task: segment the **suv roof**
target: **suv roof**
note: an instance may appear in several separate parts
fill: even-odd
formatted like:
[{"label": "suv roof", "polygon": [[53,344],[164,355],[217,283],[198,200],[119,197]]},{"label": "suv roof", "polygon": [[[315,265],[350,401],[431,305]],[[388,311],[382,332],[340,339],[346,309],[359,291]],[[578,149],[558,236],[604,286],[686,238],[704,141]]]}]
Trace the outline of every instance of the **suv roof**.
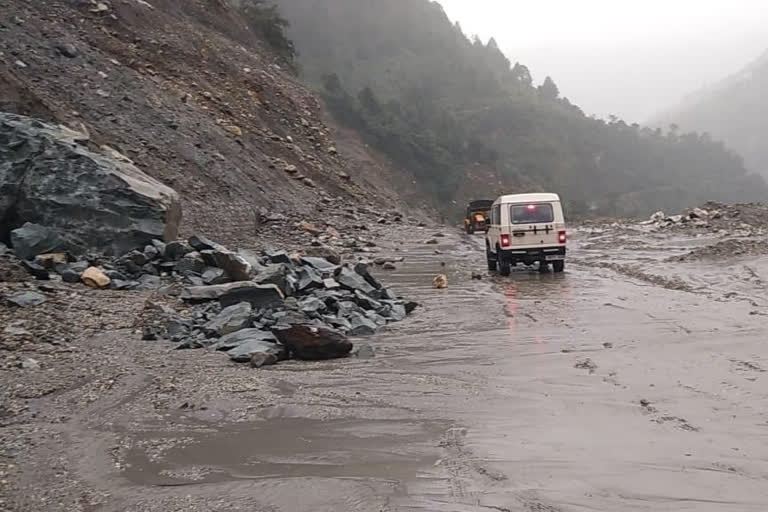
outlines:
[{"label": "suv roof", "polygon": [[500,196],[494,203],[516,203],[539,202],[559,202],[560,200],[558,194],[550,193],[532,193],[528,194],[516,194]]}]

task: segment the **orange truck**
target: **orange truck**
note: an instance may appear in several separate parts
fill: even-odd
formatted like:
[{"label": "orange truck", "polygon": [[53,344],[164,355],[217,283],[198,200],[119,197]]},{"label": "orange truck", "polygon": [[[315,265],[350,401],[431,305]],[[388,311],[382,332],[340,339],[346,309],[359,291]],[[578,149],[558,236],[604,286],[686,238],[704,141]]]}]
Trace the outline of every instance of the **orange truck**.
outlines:
[{"label": "orange truck", "polygon": [[490,212],[493,202],[493,200],[474,200],[469,203],[464,221],[465,229],[468,234],[472,234],[478,231],[485,232],[487,229],[487,222],[489,218]]}]

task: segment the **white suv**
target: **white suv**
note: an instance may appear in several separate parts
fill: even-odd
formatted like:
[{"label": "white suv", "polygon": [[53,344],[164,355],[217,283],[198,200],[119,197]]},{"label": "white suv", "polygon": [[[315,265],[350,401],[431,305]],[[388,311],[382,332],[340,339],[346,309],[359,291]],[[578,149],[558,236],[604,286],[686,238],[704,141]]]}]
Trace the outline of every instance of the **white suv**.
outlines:
[{"label": "white suv", "polygon": [[505,195],[496,199],[492,206],[489,226],[486,236],[486,253],[489,270],[498,270],[501,275],[509,275],[512,266],[522,263],[532,265],[539,262],[541,271],[546,271],[551,262],[554,273],[564,272],[567,237],[563,212],[559,195],[549,193],[529,194]]}]

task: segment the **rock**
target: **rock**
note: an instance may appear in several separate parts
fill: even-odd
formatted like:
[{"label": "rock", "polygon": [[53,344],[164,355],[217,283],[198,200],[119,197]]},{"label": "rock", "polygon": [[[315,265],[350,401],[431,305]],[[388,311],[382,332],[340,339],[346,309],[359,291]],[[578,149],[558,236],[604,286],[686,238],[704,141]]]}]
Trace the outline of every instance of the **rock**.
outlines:
[{"label": "rock", "polygon": [[189,245],[195,250],[199,252],[206,251],[227,251],[226,247],[216,243],[205,237],[200,235],[194,235],[188,239]]},{"label": "rock", "polygon": [[279,342],[286,346],[296,358],[306,360],[322,360],[345,357],[349,354],[353,346],[343,333],[333,329],[303,324],[277,328],[273,331]]},{"label": "rock", "polygon": [[239,137],[243,135],[242,129],[238,126],[233,124],[224,124],[223,123],[222,128],[231,134],[237,137]]},{"label": "rock", "polygon": [[328,290],[332,290],[339,289],[341,286],[335,279],[331,278],[325,278],[327,279],[323,279],[323,284],[324,288]]},{"label": "rock", "polygon": [[260,362],[262,366],[266,364],[273,364],[281,360],[287,359],[287,348],[279,344],[261,340],[250,341],[228,351],[227,353],[234,362],[245,363],[255,361]]},{"label": "rock", "polygon": [[433,278],[433,286],[438,289],[443,289],[447,288],[448,284],[448,279],[446,278],[448,277],[443,274],[439,274]]},{"label": "rock", "polygon": [[117,279],[111,279],[110,289],[119,290],[130,290],[135,289],[139,287],[139,281],[133,281]]},{"label": "rock", "polygon": [[204,330],[207,334],[218,337],[226,335],[249,327],[253,310],[251,304],[247,302],[243,302],[225,308],[215,317],[204,326]]},{"label": "rock", "polygon": [[226,271],[227,275],[234,281],[248,281],[251,277],[252,266],[244,258],[229,250],[213,250],[213,258],[216,266]]},{"label": "rock", "polygon": [[218,285],[227,283],[231,282],[231,280],[225,271],[222,269],[214,267],[207,267],[204,271],[201,276],[203,281],[206,285]]},{"label": "rock", "polygon": [[182,319],[178,317],[172,319],[168,322],[167,329],[167,336],[171,339],[176,339],[182,337],[188,336],[193,327],[192,321]]},{"label": "rock", "polygon": [[287,279],[288,271],[288,267],[284,264],[271,264],[273,265],[268,265],[258,274],[254,277],[253,281],[260,284],[272,284],[277,286],[285,296],[291,295]]},{"label": "rock", "polygon": [[327,152],[332,155],[334,155],[338,154],[338,151],[336,147],[334,146],[332,146],[328,148]]},{"label": "rock", "polygon": [[77,49],[73,44],[65,42],[58,42],[55,47],[62,56],[69,58],[76,58],[79,53]]},{"label": "rock", "polygon": [[374,346],[369,344],[363,344],[355,353],[356,357],[362,359],[368,359],[376,357],[376,352]]},{"label": "rock", "polygon": [[689,214],[690,219],[704,219],[709,217],[710,213],[706,210],[696,207],[698,208],[694,208]]},{"label": "rock", "polygon": [[132,250],[119,258],[118,262],[124,265],[128,262],[133,262],[136,266],[140,267],[146,264],[148,260],[146,256],[143,252],[136,250]]},{"label": "rock", "polygon": [[300,221],[297,226],[298,228],[313,234],[319,234],[323,232],[324,231],[318,228],[313,224],[309,222],[305,221]]},{"label": "rock", "polygon": [[112,281],[117,280],[121,280],[126,281],[128,278],[123,274],[117,270],[111,269],[107,269],[102,272]]},{"label": "rock", "polygon": [[482,280],[483,276],[481,273],[477,272],[472,272],[471,277],[474,280]]},{"label": "rock", "polygon": [[78,272],[71,268],[64,268],[58,272],[64,282],[71,283],[76,283],[80,282],[82,273]]},{"label": "rock", "polygon": [[146,260],[150,262],[154,260],[159,256],[159,252],[157,248],[153,245],[147,245],[144,249],[143,253],[145,256]]},{"label": "rock", "polygon": [[298,281],[296,286],[297,290],[301,292],[316,288],[321,288],[325,285],[322,277],[318,271],[311,267],[302,267],[297,273]]},{"label": "rock", "polygon": [[314,268],[322,272],[333,272],[337,269],[337,265],[332,263],[326,259],[322,258],[314,257],[301,257],[301,262]]},{"label": "rock", "polygon": [[437,239],[433,238],[426,241],[425,244],[431,245],[435,245],[439,243]]},{"label": "rock", "polygon": [[183,241],[172,241],[168,243],[167,242],[163,256],[166,260],[173,261],[178,261],[186,255],[193,252],[194,250],[190,245]]},{"label": "rock", "polygon": [[375,288],[368,283],[360,274],[345,267],[341,267],[335,276],[335,279],[342,287],[352,291],[358,290],[367,295],[374,292]]},{"label": "rock", "polygon": [[396,270],[397,268],[395,264],[391,262],[387,262],[383,264],[382,267],[385,270]]},{"label": "rock", "polygon": [[10,250],[6,244],[1,242],[0,243],[0,255],[3,255],[9,252],[10,252]]},{"label": "rock", "polygon": [[203,302],[217,299],[224,308],[242,302],[249,302],[254,309],[279,305],[283,302],[284,296],[278,287],[272,284],[259,284],[251,282],[236,282],[221,285],[189,287],[185,288],[181,295],[181,299],[191,302]]},{"label": "rock", "polygon": [[89,267],[81,276],[82,282],[88,286],[94,288],[107,288],[110,284],[110,278],[103,273],[98,267]]},{"label": "rock", "polygon": [[680,223],[684,220],[682,215],[674,215],[666,218],[667,222],[672,222],[670,223],[676,224]]},{"label": "rock", "polygon": [[419,307],[418,303],[411,301],[409,301],[404,304],[406,311],[407,314],[411,314],[415,309]]},{"label": "rock", "polygon": [[326,304],[321,300],[315,297],[308,297],[300,302],[299,305],[300,311],[312,317],[314,313],[320,313],[326,310]]},{"label": "rock", "polygon": [[[29,222],[26,222],[22,227],[12,230],[10,234],[10,240],[15,254],[19,259],[26,260],[33,260],[37,255],[54,252],[64,247],[64,243],[55,231],[47,227]],[[0,197],[0,218],[2,218],[2,210],[4,203],[11,198]],[[8,186],[2,183],[3,180],[2,169],[0,169],[0,190],[5,190]],[[14,205],[7,205],[6,210],[10,212]],[[2,134],[2,130],[0,130],[0,137]],[[0,151],[0,156],[2,156],[2,151]]]},{"label": "rock", "polygon": [[32,291],[26,291],[22,292],[16,293],[6,298],[9,305],[23,308],[36,306],[42,304],[47,301],[47,297],[39,293]]},{"label": "rock", "polygon": [[251,273],[256,274],[260,273],[265,267],[262,265],[260,257],[254,252],[246,249],[239,249],[237,252],[238,255],[251,265]]},{"label": "rock", "polygon": [[290,174],[294,174],[298,172],[298,168],[294,165],[287,165],[284,167],[284,171]]},{"label": "rock", "polygon": [[264,253],[267,258],[274,264],[279,264],[284,263],[288,264],[292,262],[286,251],[282,250],[265,250]]},{"label": "rock", "polygon": [[653,214],[649,219],[653,222],[661,222],[665,220],[666,218],[666,214],[662,211],[657,211],[657,212]]},{"label": "rock", "polygon": [[203,274],[206,269],[206,265],[200,253],[193,251],[186,254],[175,264],[174,270],[181,274],[186,274],[190,272],[197,274]]},{"label": "rock", "polygon": [[28,117],[0,112],[0,161],[5,163],[0,169],[0,219],[17,219],[18,224],[29,223],[45,226],[56,234],[64,245],[34,251],[25,257],[63,249],[77,256],[93,249],[110,254],[122,254],[136,247],[143,247],[154,239],[170,240],[176,237],[181,217],[181,203],[175,191],[140,171],[126,158],[113,150],[107,155],[95,153],[77,143],[83,135],[64,127],[42,122]]},{"label": "rock", "polygon": [[364,315],[358,312],[354,312],[347,317],[347,318],[351,325],[351,328],[349,334],[353,336],[363,336],[376,334],[377,326],[374,322]]},{"label": "rock", "polygon": [[145,274],[139,278],[135,287],[142,290],[149,290],[158,288],[162,283],[162,282],[159,276],[149,274]]},{"label": "rock", "polygon": [[273,344],[276,343],[276,338],[271,332],[253,328],[245,328],[247,329],[238,330],[223,336],[208,348],[212,350],[223,351],[227,351],[253,341],[265,341]]},{"label": "rock", "polygon": [[42,266],[34,262],[28,261],[22,261],[22,265],[28,273],[34,277],[38,280],[49,280],[50,276],[48,270]]},{"label": "rock", "polygon": [[334,265],[341,265],[341,256],[335,251],[329,247],[325,246],[319,246],[317,247],[313,247],[307,248],[304,252],[306,256],[302,259],[308,258],[312,258],[323,259],[330,263]]},{"label": "rock", "polygon": [[47,269],[54,269],[58,265],[66,264],[69,260],[67,253],[48,253],[46,254],[40,254],[35,257],[35,262],[40,265]]}]

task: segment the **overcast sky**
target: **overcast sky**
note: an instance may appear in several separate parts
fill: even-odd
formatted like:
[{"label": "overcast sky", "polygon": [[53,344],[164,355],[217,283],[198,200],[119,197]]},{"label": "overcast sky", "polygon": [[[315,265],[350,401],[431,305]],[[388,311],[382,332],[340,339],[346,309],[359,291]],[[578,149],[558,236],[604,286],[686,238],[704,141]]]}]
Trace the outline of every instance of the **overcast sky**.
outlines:
[{"label": "overcast sky", "polygon": [[550,74],[565,96],[591,114],[603,117],[614,114],[630,122],[642,122],[676,103],[685,95],[737,71],[768,49],[768,0],[439,0],[450,18],[461,23],[465,33],[479,36],[485,41],[492,35],[510,59],[528,65],[537,83]]}]

